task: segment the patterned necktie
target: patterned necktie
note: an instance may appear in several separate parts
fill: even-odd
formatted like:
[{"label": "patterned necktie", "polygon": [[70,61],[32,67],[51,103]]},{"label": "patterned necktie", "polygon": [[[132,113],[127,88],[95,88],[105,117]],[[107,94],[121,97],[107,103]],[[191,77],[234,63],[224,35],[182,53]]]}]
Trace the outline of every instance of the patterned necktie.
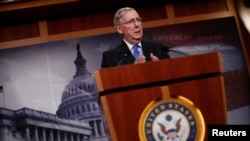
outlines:
[{"label": "patterned necktie", "polygon": [[135,59],[137,59],[140,53],[138,49],[139,47],[137,44],[133,46],[133,54]]}]

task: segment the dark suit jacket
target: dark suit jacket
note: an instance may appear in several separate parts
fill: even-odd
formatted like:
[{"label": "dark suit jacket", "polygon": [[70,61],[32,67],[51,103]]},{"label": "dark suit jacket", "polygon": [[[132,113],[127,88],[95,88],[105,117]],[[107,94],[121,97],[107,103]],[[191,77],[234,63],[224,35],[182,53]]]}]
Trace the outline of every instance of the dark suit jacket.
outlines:
[{"label": "dark suit jacket", "polygon": [[[101,68],[104,68],[117,66],[129,64],[133,64],[135,60],[135,59],[124,41],[122,41],[118,46],[110,50],[103,52],[102,57]],[[170,57],[168,53],[168,47],[162,45],[157,43],[147,42],[143,42],[142,40],[141,44],[143,53],[146,58],[146,61],[151,61],[150,54],[151,53],[152,53],[158,57],[160,59],[170,58]]]}]

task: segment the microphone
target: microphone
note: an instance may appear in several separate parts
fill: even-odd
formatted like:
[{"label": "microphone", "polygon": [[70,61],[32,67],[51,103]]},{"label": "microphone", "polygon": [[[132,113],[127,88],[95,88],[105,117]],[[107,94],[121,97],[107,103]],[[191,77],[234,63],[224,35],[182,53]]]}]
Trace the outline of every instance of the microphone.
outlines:
[{"label": "microphone", "polygon": [[169,49],[169,52],[172,52],[177,53],[183,55],[188,56],[188,54],[180,51],[177,51],[173,49]]},{"label": "microphone", "polygon": [[120,60],[116,66],[120,66],[124,59],[128,54],[126,53],[124,53],[122,58]]}]

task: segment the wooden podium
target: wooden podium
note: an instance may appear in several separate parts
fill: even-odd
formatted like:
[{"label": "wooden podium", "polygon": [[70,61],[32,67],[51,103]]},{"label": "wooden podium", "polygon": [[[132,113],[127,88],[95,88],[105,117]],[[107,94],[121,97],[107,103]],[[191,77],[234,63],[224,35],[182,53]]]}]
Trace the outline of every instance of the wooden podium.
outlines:
[{"label": "wooden podium", "polygon": [[[226,104],[223,75],[222,77],[222,68],[221,57],[218,52],[204,54],[163,60],[156,62],[149,62],[142,64],[121,66],[101,69],[95,72],[95,76],[100,96],[100,100],[104,110],[112,140],[113,141],[140,141],[138,130],[139,120],[142,113],[146,106],[152,101],[161,98],[161,86],[168,86],[171,96],[182,96],[192,101],[196,105],[203,115],[206,129],[209,124],[227,124]],[[206,130],[204,140],[207,141],[207,132]]]}]

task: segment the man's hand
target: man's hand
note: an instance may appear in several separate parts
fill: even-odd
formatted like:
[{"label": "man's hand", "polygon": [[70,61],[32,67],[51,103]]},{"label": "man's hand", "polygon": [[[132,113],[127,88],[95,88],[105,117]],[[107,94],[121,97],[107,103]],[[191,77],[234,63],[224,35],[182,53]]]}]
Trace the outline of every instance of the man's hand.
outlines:
[{"label": "man's hand", "polygon": [[138,58],[135,60],[134,64],[137,64],[146,62],[146,57],[144,55],[140,54]]},{"label": "man's hand", "polygon": [[[134,64],[137,64],[146,62],[146,57],[144,55],[140,54],[138,58],[135,60]],[[159,58],[152,53],[150,55],[151,61],[156,62],[154,61],[159,61]]]},{"label": "man's hand", "polygon": [[154,62],[157,61],[159,61],[159,58],[152,53],[150,53],[151,60]]}]

